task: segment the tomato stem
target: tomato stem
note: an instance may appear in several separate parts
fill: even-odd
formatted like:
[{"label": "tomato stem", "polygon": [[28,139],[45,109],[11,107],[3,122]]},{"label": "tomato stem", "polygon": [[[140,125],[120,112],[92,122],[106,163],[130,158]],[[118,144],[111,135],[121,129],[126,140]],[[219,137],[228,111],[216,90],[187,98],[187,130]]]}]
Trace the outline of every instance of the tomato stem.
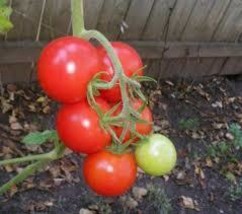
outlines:
[{"label": "tomato stem", "polygon": [[84,11],[83,0],[71,0],[71,7],[72,21],[73,35],[76,36],[80,36],[83,31],[85,31],[84,18]]},{"label": "tomato stem", "polygon": [[36,162],[30,165],[29,165],[19,173],[19,174],[14,177],[9,181],[0,187],[0,195],[4,194],[7,191],[13,186],[21,182],[27,178],[29,176],[33,174],[41,167],[42,167],[50,161],[47,160],[40,160]]},{"label": "tomato stem", "polygon": [[96,30],[87,30],[89,31],[84,31],[81,35],[81,37],[86,39],[89,40],[93,38],[94,39],[95,39],[105,48],[114,68],[115,73],[111,81],[107,83],[99,83],[99,89],[109,89],[111,88],[119,81],[123,105],[123,108],[121,114],[122,116],[126,116],[129,112],[128,111],[129,106],[130,106],[128,94],[126,84],[127,86],[127,79],[128,79],[125,75],[120,61],[111,44],[109,41],[103,34]]},{"label": "tomato stem", "polygon": [[37,160],[41,160],[54,159],[51,157],[53,157],[55,153],[54,150],[48,153],[36,155],[30,155],[23,157],[16,158],[4,160],[2,161],[0,161],[0,166],[4,165],[20,163],[25,162]]},{"label": "tomato stem", "polygon": [[63,157],[65,149],[65,146],[58,141],[58,143],[56,139],[55,146],[55,147],[51,152],[43,154],[27,156],[25,157],[17,158],[6,160],[0,161],[0,166],[2,165],[20,163],[28,161],[36,161],[36,162],[32,164],[27,166],[26,168],[13,178],[5,184],[0,187],[0,195],[4,193],[8,190],[14,185],[18,184],[19,183],[29,176],[33,174],[34,172],[47,163],[53,160],[59,159],[59,158]]}]

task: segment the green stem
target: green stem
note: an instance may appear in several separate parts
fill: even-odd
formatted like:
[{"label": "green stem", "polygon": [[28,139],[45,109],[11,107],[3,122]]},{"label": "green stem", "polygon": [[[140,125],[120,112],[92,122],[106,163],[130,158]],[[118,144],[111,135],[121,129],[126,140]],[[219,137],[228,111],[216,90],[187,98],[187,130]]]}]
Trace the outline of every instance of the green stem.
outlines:
[{"label": "green stem", "polygon": [[49,152],[50,153],[35,155],[31,155],[23,157],[11,159],[0,161],[0,166],[3,165],[19,163],[30,161],[36,160],[34,161],[41,160],[49,160],[53,159],[53,157],[55,153],[54,149],[53,151]]},{"label": "green stem", "polygon": [[71,7],[72,21],[73,35],[76,36],[80,36],[83,31],[85,31],[84,20],[84,15],[83,0],[71,0]]},{"label": "green stem", "polygon": [[109,57],[112,63],[115,73],[113,78],[109,83],[105,83],[105,85],[102,89],[109,89],[113,87],[119,79],[119,83],[122,97],[123,105],[122,113],[120,114],[126,115],[128,111],[129,103],[129,99],[126,86],[127,85],[126,81],[126,77],[123,71],[123,69],[120,61],[111,44],[107,38],[101,33],[99,31],[93,30],[87,30],[89,31],[84,31],[81,33],[81,37],[86,39],[89,40],[92,38],[97,40],[106,50]]},{"label": "green stem", "polygon": [[25,161],[37,160],[38,161],[34,163],[30,165],[29,165],[22,171],[17,175],[5,184],[0,187],[0,195],[4,193],[8,190],[14,185],[19,183],[23,181],[24,179],[33,174],[39,169],[49,162],[60,158],[63,156],[65,150],[65,146],[63,144],[59,143],[55,148],[54,150],[50,152],[45,154],[29,156],[21,158],[17,158],[8,160],[1,161],[1,165],[13,163],[19,163]]},{"label": "green stem", "polygon": [[44,160],[40,160],[28,166],[24,169],[17,175],[5,184],[0,187],[0,195],[1,195],[7,191],[14,185],[15,185],[21,182],[29,176],[35,173],[38,169],[42,167],[50,161]]}]

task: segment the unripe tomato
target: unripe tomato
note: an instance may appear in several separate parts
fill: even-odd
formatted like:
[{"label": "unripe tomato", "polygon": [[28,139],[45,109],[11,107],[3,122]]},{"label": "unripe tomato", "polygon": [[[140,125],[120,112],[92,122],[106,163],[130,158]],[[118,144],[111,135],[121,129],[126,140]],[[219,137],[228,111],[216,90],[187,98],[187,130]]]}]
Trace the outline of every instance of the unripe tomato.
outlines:
[{"label": "unripe tomato", "polygon": [[[143,74],[143,65],[141,57],[139,55],[134,48],[127,44],[123,42],[112,42],[111,44],[119,59],[123,68],[124,72],[126,76],[130,77],[135,74],[142,76]],[[106,51],[103,47],[99,47],[97,48],[99,56],[101,60],[101,70],[107,73],[102,75],[102,79],[106,81],[111,81],[112,77],[113,77],[114,73],[113,67],[109,57]],[[102,98],[106,99],[107,101],[115,103],[121,100],[121,92],[119,87],[119,83],[116,86],[111,89],[107,90],[102,90],[101,93]]]},{"label": "unripe tomato", "polygon": [[175,166],[177,157],[176,150],[173,144],[168,138],[163,135],[159,134],[153,134],[146,139],[140,142],[137,146],[135,150],[135,155],[138,166],[145,172],[150,175],[159,176],[164,175],[170,172],[174,167]]},{"label": "unripe tomato", "polygon": [[37,71],[38,77],[39,82],[45,92],[53,99],[60,102],[65,103],[74,103],[82,100],[86,98],[87,86],[88,83],[96,73],[100,71],[100,60],[98,56],[96,48],[89,42],[83,39],[71,36],[62,37],[52,41],[44,48],[39,58]]},{"label": "unripe tomato", "polygon": [[91,189],[100,195],[105,196],[118,196],[123,194],[131,188],[134,183],[136,179],[137,167],[134,155],[131,153],[118,154],[114,154],[108,151],[101,151],[94,154],[89,155],[84,159],[83,168],[83,173],[84,179]]},{"label": "unripe tomato", "polygon": [[[99,117],[97,113],[91,108],[86,100],[85,100],[75,104],[66,104],[62,106],[59,110],[57,114],[56,121],[56,127],[58,134],[60,138],[67,147],[76,152],[81,153],[89,154],[97,152],[103,149],[111,143],[111,137],[109,133],[101,127]],[[109,106],[104,100],[100,99],[97,102],[102,110],[105,111],[109,110]]]}]

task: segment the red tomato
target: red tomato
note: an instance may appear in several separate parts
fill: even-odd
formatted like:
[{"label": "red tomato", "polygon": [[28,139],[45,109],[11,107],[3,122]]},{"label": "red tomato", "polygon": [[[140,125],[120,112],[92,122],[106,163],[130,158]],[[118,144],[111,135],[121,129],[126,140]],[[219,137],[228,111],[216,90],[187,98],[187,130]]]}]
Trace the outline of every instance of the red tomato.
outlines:
[{"label": "red tomato", "polygon": [[[111,143],[111,137],[109,133],[103,129],[102,129],[100,125],[100,121],[97,113],[91,108],[86,100],[85,100],[75,104],[66,104],[61,107],[57,114],[56,123],[56,127],[60,138],[67,147],[76,152],[90,154],[99,151],[103,149]],[[100,99],[97,101],[101,108],[106,112],[109,108],[108,104],[104,100]]]},{"label": "red tomato", "polygon": [[[139,134],[143,135],[147,135],[151,133],[152,131],[152,121],[153,123],[152,113],[150,109],[146,106],[142,112],[141,113],[141,119],[142,119],[148,122],[146,123],[141,123],[137,122],[135,126],[136,126],[136,130]],[[138,110],[142,105],[142,101],[137,99],[137,100],[132,101],[132,105],[134,109]],[[118,137],[119,136],[120,136],[122,132],[123,128],[119,127],[117,127],[116,126],[115,131]],[[125,136],[124,142],[128,141],[130,139],[131,135],[130,131],[129,130]],[[121,111],[121,105],[120,108],[116,111],[119,112]]]},{"label": "red tomato", "polygon": [[86,182],[90,187],[94,191],[99,195],[108,196],[116,196],[120,195],[124,193],[131,188],[134,183],[136,179],[137,166],[135,160],[133,153],[118,154],[114,154],[108,151],[100,151],[100,152],[87,156],[84,160],[83,168],[83,172],[84,178]]},{"label": "red tomato", "polygon": [[[126,76],[130,77],[134,74],[136,74],[142,76],[143,74],[143,64],[141,59],[139,55],[134,48],[127,44],[122,42],[111,42],[112,45],[122,65],[124,72]],[[98,52],[102,62],[102,66],[101,70],[107,72],[107,74],[102,75],[102,79],[107,81],[111,80],[114,74],[114,72],[112,64],[107,54],[106,50],[102,47],[98,47]],[[110,102],[116,102],[120,101],[121,97],[121,93],[119,88],[119,84],[118,83],[115,87],[109,90],[102,90],[101,92],[101,96]]]},{"label": "red tomato", "polygon": [[100,71],[100,60],[98,56],[96,48],[90,43],[82,39],[75,37],[70,36],[59,38],[53,41],[46,46],[42,52],[38,61],[38,79],[42,87],[47,94],[53,99],[60,102],[67,103],[72,103],[80,101],[86,97],[87,85],[94,75],[96,73]]}]

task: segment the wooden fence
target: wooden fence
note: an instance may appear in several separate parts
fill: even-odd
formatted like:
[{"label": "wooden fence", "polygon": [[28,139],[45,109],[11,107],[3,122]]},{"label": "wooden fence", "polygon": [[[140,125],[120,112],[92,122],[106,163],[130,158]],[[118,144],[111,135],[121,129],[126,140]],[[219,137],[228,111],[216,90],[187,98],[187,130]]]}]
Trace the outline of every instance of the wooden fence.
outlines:
[{"label": "wooden fence", "polygon": [[[223,74],[235,74],[242,73],[242,44],[240,43],[242,39],[242,0],[85,0],[85,15],[86,25],[87,29],[94,28],[101,31],[111,40],[123,40],[135,46],[142,56],[147,67],[146,70],[147,74],[157,78],[181,76],[188,77],[205,76]],[[13,13],[11,19],[14,24],[14,29],[0,38],[0,70],[2,81],[6,82],[20,80],[29,80],[31,71],[34,71],[34,62],[37,58],[41,49],[46,42],[54,38],[72,33],[71,32],[70,0],[8,0],[13,9]]]}]

